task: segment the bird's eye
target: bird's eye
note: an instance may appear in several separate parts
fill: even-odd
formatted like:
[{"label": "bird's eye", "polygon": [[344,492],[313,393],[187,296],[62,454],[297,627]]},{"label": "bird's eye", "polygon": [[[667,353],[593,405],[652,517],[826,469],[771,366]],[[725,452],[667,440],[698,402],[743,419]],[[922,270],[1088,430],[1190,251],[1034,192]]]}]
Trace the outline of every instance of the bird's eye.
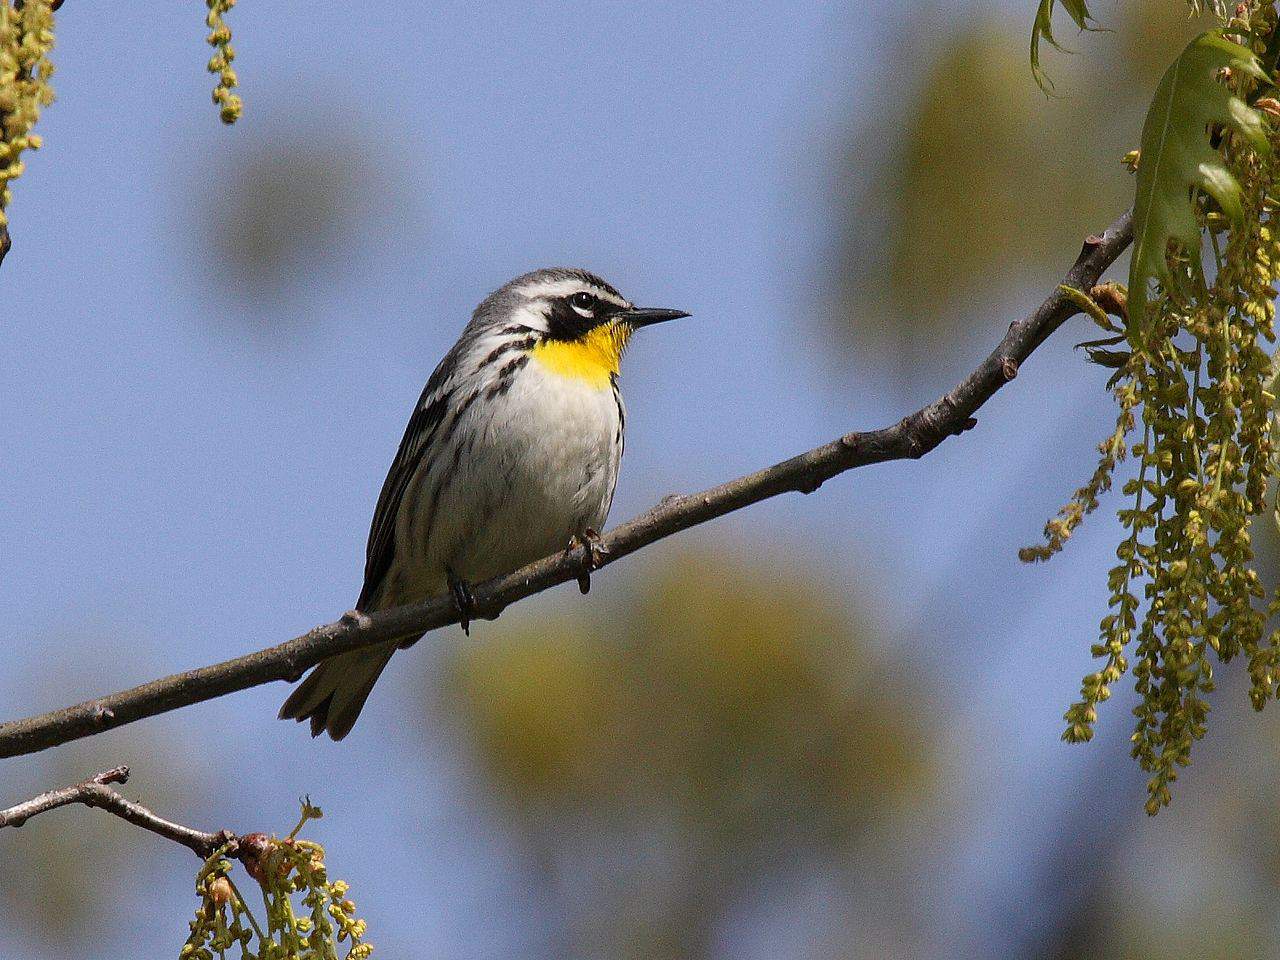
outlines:
[{"label": "bird's eye", "polygon": [[580,313],[589,314],[593,309],[597,302],[597,298],[589,292],[582,291],[573,294],[570,300],[570,304]]}]

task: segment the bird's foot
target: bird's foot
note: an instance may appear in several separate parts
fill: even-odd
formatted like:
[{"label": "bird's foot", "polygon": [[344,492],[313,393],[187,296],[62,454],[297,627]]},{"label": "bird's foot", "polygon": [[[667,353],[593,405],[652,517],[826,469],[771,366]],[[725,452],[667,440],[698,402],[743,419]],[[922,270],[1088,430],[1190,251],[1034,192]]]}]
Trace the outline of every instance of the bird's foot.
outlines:
[{"label": "bird's foot", "polygon": [[469,626],[475,611],[475,601],[468,583],[464,580],[456,577],[450,572],[449,577],[449,586],[460,617],[460,624],[465,634],[469,636]]},{"label": "bird's foot", "polygon": [[586,528],[582,534],[574,534],[570,539],[568,550],[571,552],[581,546],[584,551],[582,563],[577,579],[580,591],[584,595],[590,592],[590,572],[602,567],[607,559],[609,551],[604,545],[598,533],[590,528]]}]

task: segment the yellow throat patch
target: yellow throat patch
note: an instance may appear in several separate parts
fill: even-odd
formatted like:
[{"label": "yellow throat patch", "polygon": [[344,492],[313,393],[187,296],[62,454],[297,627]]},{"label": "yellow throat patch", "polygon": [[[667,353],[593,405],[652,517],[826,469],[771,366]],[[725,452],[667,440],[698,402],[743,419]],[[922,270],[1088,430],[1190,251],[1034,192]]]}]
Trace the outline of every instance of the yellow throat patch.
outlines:
[{"label": "yellow throat patch", "polygon": [[565,378],[579,380],[598,388],[608,387],[619,371],[621,358],[631,334],[630,328],[626,324],[606,323],[594,328],[578,340],[568,341],[549,340],[538,343],[531,351],[532,358],[549,371]]}]

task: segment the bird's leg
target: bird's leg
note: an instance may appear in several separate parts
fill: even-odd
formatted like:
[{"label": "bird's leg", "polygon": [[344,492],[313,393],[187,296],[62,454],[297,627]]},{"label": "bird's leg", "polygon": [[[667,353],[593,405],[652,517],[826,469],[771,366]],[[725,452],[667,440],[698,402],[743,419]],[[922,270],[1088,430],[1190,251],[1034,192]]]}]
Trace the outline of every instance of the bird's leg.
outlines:
[{"label": "bird's leg", "polygon": [[591,572],[603,566],[608,555],[608,550],[603,544],[599,534],[591,528],[586,528],[582,534],[573,534],[567,549],[571,551],[580,546],[584,548],[584,559],[577,580],[581,593],[585,595],[590,591],[590,576]]},{"label": "bird's leg", "polygon": [[469,586],[466,581],[455,576],[452,571],[448,571],[449,587],[460,617],[460,624],[465,634],[469,636],[469,626],[475,610],[475,602]]}]

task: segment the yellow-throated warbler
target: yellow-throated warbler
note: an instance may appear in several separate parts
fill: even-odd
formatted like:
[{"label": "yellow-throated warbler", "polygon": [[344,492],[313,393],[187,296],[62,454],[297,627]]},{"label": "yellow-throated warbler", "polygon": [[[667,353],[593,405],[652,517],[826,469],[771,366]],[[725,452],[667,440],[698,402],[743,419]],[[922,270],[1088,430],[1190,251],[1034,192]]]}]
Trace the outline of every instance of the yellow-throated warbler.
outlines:
[{"label": "yellow-throated warbler", "polygon": [[[640,327],[688,315],[678,310],[637,308],[599,277],[578,269],[542,269],[514,279],[486,298],[428,381],[411,418],[378,499],[368,540],[364,584],[355,609],[364,613],[393,607],[452,590],[465,626],[471,596],[467,585],[501,575],[568,546],[575,537],[590,541],[602,527],[611,504],[624,444],[625,411],[617,383],[620,359],[632,333]],[[395,651],[419,638],[409,637],[327,659],[311,672],[282,706],[280,717],[310,721],[313,737],[323,731],[339,741],[351,730],[376,681]]]}]

